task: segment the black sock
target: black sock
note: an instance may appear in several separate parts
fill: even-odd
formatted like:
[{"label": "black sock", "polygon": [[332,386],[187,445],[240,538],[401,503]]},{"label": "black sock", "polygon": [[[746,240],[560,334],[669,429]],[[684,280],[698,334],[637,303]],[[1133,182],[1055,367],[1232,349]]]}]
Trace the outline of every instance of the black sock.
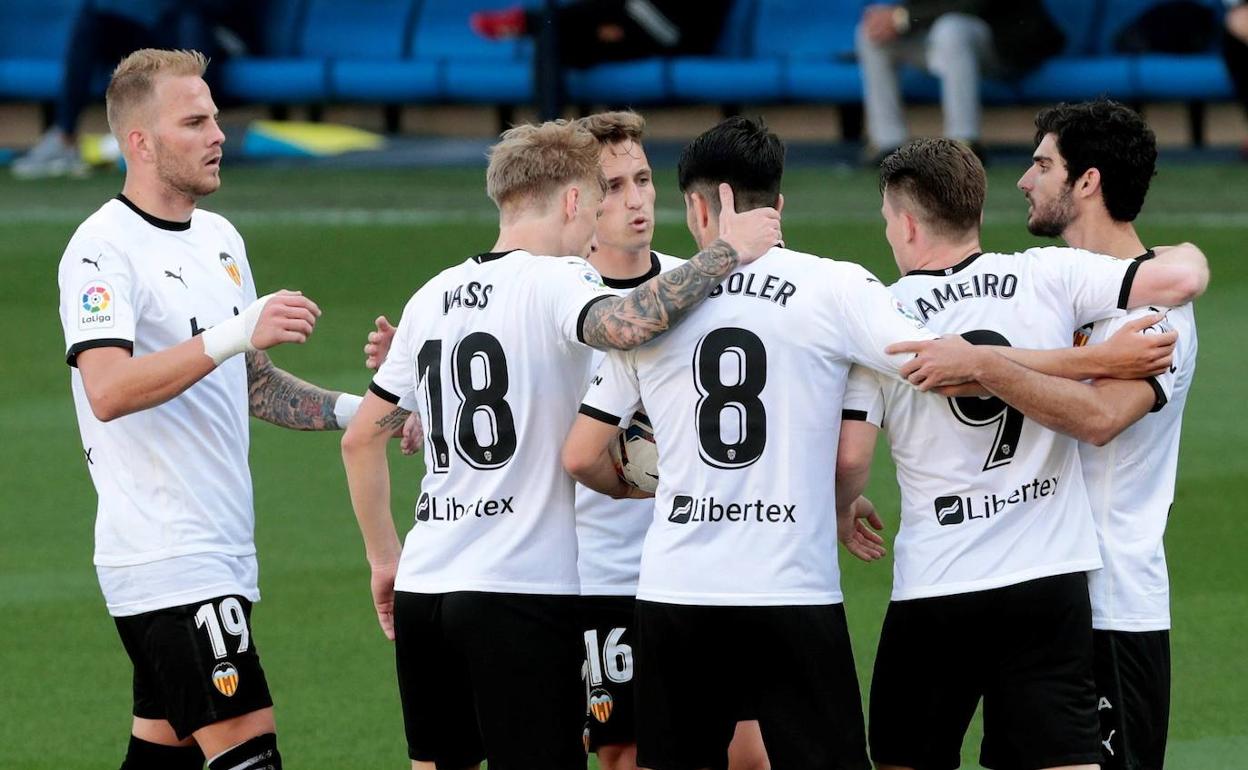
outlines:
[{"label": "black sock", "polygon": [[209,770],[282,770],[282,763],[275,733],[267,733],[252,738],[232,748],[216,757],[209,765]]}]

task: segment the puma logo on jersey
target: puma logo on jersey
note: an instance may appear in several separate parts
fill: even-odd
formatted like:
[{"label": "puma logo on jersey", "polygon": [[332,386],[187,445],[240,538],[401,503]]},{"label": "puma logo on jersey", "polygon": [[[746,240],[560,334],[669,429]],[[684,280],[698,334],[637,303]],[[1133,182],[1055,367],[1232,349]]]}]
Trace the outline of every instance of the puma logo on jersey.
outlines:
[{"label": "puma logo on jersey", "polygon": [[177,280],[183,284],[184,288],[188,288],[182,276],[182,274],[184,271],[181,267],[178,273],[176,274],[169,270],[165,270],[164,273],[165,277],[173,278]]},{"label": "puma logo on jersey", "polygon": [[101,270],[100,269],[99,260],[102,255],[98,255],[96,260],[92,260],[87,258],[81,258],[81,263],[86,264],[90,264],[96,267],[97,271]]}]

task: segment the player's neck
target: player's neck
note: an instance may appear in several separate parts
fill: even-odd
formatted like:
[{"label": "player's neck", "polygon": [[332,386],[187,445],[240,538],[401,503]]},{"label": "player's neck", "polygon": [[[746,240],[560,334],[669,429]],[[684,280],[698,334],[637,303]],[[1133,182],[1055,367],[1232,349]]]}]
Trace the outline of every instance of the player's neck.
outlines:
[{"label": "player's neck", "polygon": [[591,253],[589,261],[604,278],[623,280],[633,279],[648,273],[651,268],[650,246],[647,244],[640,249],[626,250],[600,245],[597,250]]},{"label": "player's neck", "polygon": [[1147,251],[1132,223],[1115,221],[1106,216],[1101,218],[1081,217],[1071,224],[1062,234],[1063,240],[1070,246],[1123,259],[1134,259]]},{"label": "player's neck", "polygon": [[150,216],[172,222],[186,222],[190,220],[196,206],[195,200],[183,194],[173,191],[162,185],[143,183],[127,175],[122,193],[131,203]]},{"label": "player's neck", "polygon": [[564,256],[561,236],[561,227],[545,218],[538,219],[524,219],[501,225],[498,238],[492,252],[504,252],[514,250],[523,250],[535,255]]},{"label": "player's neck", "polygon": [[906,272],[917,270],[943,270],[959,264],[972,255],[982,251],[977,233],[974,237],[956,242],[936,241],[931,243],[908,268]]}]

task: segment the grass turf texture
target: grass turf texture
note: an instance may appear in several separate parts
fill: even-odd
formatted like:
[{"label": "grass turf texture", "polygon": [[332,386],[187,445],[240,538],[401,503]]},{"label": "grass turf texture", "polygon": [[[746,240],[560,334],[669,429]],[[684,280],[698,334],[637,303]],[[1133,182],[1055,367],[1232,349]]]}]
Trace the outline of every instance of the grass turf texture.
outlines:
[{"label": "grass turf texture", "polygon": [[[5,675],[0,700],[0,768],[115,768],[124,750],[130,702],[129,667],[96,585],[91,556],[95,497],[85,468],[72,408],[57,312],[56,267],[75,225],[120,188],[120,176],[20,184],[0,175],[0,325],[8,338],[0,385],[0,423],[3,427],[3,511],[0,522],[0,647]],[[1167,543],[1172,577],[1174,682],[1170,767],[1239,767],[1248,751],[1245,625],[1248,609],[1243,503],[1248,486],[1248,445],[1243,417],[1242,297],[1248,296],[1248,270],[1240,254],[1248,235],[1248,178],[1239,167],[1163,167],[1140,223],[1146,242],[1196,241],[1208,252],[1215,278],[1199,306],[1201,358],[1185,421],[1180,479]],[[283,755],[291,768],[374,768],[407,766],[390,647],[377,629],[368,593],[367,572],[341,469],[336,434],[296,434],[254,422],[252,456],[264,598],[254,616],[255,632],[276,698]],[[333,171],[226,167],[224,187],[206,205],[230,217],[242,231],[260,289],[300,288],[325,309],[311,344],[274,351],[277,364],[320,385],[361,392],[370,378],[362,367],[362,338],[379,312],[396,318],[411,292],[434,272],[493,245],[494,217],[479,170]],[[861,261],[888,283],[898,275],[884,238],[872,174],[799,167],[786,175],[786,241],[796,249]],[[865,693],[891,578],[889,564],[864,565],[842,557],[848,613]],[[1036,242],[1023,229],[1024,203],[1012,185],[1021,169],[993,168],[983,245],[990,250],[1018,249]],[[660,169],[658,249],[683,256],[693,252],[670,169]],[[394,515],[406,533],[422,466],[394,455]],[[883,445],[869,492],[895,532],[897,494]],[[965,766],[977,767],[979,720],[964,745]],[[498,691],[499,699],[531,698],[532,694]]]}]

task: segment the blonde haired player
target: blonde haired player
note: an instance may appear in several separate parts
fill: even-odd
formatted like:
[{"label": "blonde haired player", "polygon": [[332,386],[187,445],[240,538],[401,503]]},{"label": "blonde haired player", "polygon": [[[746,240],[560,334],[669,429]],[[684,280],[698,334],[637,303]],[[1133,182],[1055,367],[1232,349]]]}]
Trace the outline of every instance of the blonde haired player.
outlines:
[{"label": "blonde haired player", "polygon": [[[488,758],[491,768],[584,768],[581,734],[584,701],[577,677],[582,659],[575,616],[578,581],[572,483],[559,466],[560,440],[572,422],[594,348],[631,348],[650,340],[676,323],[738,265],[755,259],[780,237],[778,213],[772,208],[730,217],[721,238],[679,268],[650,279],[623,298],[611,294],[584,256],[589,253],[603,192],[598,141],[580,125],[560,121],[509,129],[491,151],[486,190],[499,209],[499,235],[493,249],[445,270],[418,290],[405,309],[392,345],[343,444],[344,464],[373,575],[372,591],[381,627],[394,641],[412,767],[466,768]],[[385,438],[415,409],[425,430],[426,473],[411,532],[401,550],[391,515]]]},{"label": "blonde haired player", "polygon": [[250,622],[251,604],[259,599],[251,483],[248,465],[248,415],[302,431],[336,429],[348,421],[360,398],[316,388],[275,367],[264,350],[280,344],[306,342],[321,310],[298,292],[281,291],[258,299],[243,240],[225,218],[197,208],[197,200],[217,190],[224,138],[203,73],[208,63],[199,52],[143,49],[126,57],[113,72],[106,96],[109,123],[127,161],[123,192],[86,219],[69,242],[59,267],[60,307],[75,405],[88,466],[99,497],[95,534],[95,562],[104,597],[134,668],[134,720],[123,770],[202,768],[241,770],[280,769],[271,699]]}]

